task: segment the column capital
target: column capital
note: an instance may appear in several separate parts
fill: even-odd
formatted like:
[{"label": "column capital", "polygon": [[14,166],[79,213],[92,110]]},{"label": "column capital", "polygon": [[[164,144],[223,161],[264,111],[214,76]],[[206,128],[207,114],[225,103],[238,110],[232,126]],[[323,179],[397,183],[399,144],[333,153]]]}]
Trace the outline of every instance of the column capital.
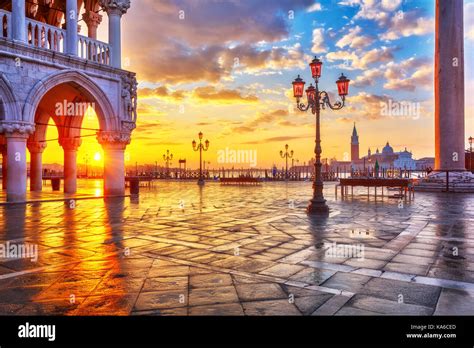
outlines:
[{"label": "column capital", "polygon": [[59,139],[59,141],[60,146],[66,151],[77,151],[80,146],[82,143],[82,139],[80,138],[63,138]]},{"label": "column capital", "polygon": [[43,153],[47,146],[47,144],[46,142],[36,141],[28,141],[27,143],[27,147],[31,154],[32,153]]},{"label": "column capital", "polygon": [[99,0],[100,5],[109,15],[112,14],[120,15],[121,16],[126,13],[130,6],[131,5],[130,0]]},{"label": "column capital", "polygon": [[34,124],[22,121],[0,121],[0,134],[3,134],[6,138],[10,137],[23,138],[27,139],[30,135],[34,133],[35,129],[35,125]]},{"label": "column capital", "polygon": [[104,147],[115,148],[118,150],[125,150],[126,146],[130,144],[131,140],[131,134],[128,132],[110,132],[102,131],[97,133],[97,138],[98,142]]},{"label": "column capital", "polygon": [[93,11],[87,10],[82,14],[82,18],[87,25],[92,25],[96,27],[102,22],[103,16]]}]

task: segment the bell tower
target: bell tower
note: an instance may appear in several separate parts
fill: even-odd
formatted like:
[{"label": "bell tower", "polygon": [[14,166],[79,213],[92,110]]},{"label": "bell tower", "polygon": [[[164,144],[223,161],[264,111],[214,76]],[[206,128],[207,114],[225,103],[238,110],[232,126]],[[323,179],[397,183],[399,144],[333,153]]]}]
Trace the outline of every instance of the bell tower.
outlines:
[{"label": "bell tower", "polygon": [[359,139],[355,124],[354,122],[354,126],[351,138],[351,161],[359,160],[360,159],[359,154]]}]

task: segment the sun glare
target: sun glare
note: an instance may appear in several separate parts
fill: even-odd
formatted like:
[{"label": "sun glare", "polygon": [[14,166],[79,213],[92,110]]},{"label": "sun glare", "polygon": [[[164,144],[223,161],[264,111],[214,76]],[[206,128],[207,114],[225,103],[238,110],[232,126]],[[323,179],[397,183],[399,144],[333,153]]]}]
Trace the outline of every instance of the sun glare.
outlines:
[{"label": "sun glare", "polygon": [[99,162],[99,160],[100,162],[102,158],[101,153],[97,152],[96,152],[94,156],[94,160]]}]

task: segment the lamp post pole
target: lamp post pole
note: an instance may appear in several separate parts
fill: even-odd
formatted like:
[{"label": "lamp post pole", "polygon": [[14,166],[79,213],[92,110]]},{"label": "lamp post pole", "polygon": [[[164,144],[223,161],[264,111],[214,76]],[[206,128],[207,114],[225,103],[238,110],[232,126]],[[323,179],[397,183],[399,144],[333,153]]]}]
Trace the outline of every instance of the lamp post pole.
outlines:
[{"label": "lamp post pole", "polygon": [[280,157],[286,159],[286,165],[285,176],[285,180],[288,180],[288,159],[292,159],[294,154],[294,151],[292,150],[289,152],[288,153],[289,146],[287,143],[285,146],[285,152],[281,151],[280,152]]},{"label": "lamp post pole", "polygon": [[203,175],[202,170],[203,169],[202,164],[202,153],[203,151],[207,151],[209,148],[210,143],[207,139],[203,145],[202,141],[203,137],[203,133],[201,132],[198,134],[199,138],[199,145],[194,139],[192,143],[193,149],[195,151],[199,151],[200,155],[200,165],[199,174],[198,185],[202,186],[204,183]]},{"label": "lamp post pole", "polygon": [[169,175],[169,168],[170,162],[173,158],[173,154],[170,154],[170,151],[168,150],[167,149],[166,154],[163,154],[163,159],[166,163],[166,176],[168,179]]},{"label": "lamp post pole", "polygon": [[306,89],[307,99],[307,105],[300,103],[303,93],[305,82],[298,76],[293,83],[293,90],[297,103],[297,108],[301,111],[305,112],[311,109],[311,113],[315,116],[316,129],[315,140],[315,165],[315,174],[313,184],[313,196],[307,208],[307,214],[328,214],[329,208],[323,194],[323,183],[321,169],[322,168],[321,157],[322,150],[321,145],[320,116],[321,108],[325,109],[327,107],[333,110],[337,110],[342,109],[345,105],[345,97],[348,93],[349,81],[343,74],[336,82],[339,95],[343,101],[338,101],[333,104],[330,101],[329,94],[325,91],[319,91],[319,78],[321,77],[322,63],[317,57],[310,63],[311,72],[316,86],[311,85]]}]

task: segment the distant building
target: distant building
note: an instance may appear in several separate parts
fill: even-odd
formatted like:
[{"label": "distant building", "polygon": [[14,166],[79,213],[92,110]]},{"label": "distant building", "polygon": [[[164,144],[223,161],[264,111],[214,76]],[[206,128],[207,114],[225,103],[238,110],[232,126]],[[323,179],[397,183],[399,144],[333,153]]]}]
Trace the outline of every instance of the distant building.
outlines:
[{"label": "distant building", "polygon": [[412,157],[412,153],[405,148],[405,151],[394,152],[388,141],[381,151],[377,148],[375,153],[372,153],[371,149],[369,148],[366,156],[360,158],[359,147],[359,138],[355,124],[354,126],[351,138],[351,161],[338,161],[334,159],[331,160],[331,166],[334,170],[335,166],[341,168],[347,167],[353,170],[362,170],[374,168],[377,162],[380,169],[387,169],[391,168],[409,170],[413,170],[417,169],[417,163]]},{"label": "distant building", "polygon": [[354,161],[359,160],[359,139],[356,128],[355,124],[354,122],[353,134],[352,132],[351,143],[351,161]]},{"label": "distant building", "polygon": [[433,169],[435,164],[435,158],[433,157],[426,157],[416,160],[416,170],[422,170]]}]

